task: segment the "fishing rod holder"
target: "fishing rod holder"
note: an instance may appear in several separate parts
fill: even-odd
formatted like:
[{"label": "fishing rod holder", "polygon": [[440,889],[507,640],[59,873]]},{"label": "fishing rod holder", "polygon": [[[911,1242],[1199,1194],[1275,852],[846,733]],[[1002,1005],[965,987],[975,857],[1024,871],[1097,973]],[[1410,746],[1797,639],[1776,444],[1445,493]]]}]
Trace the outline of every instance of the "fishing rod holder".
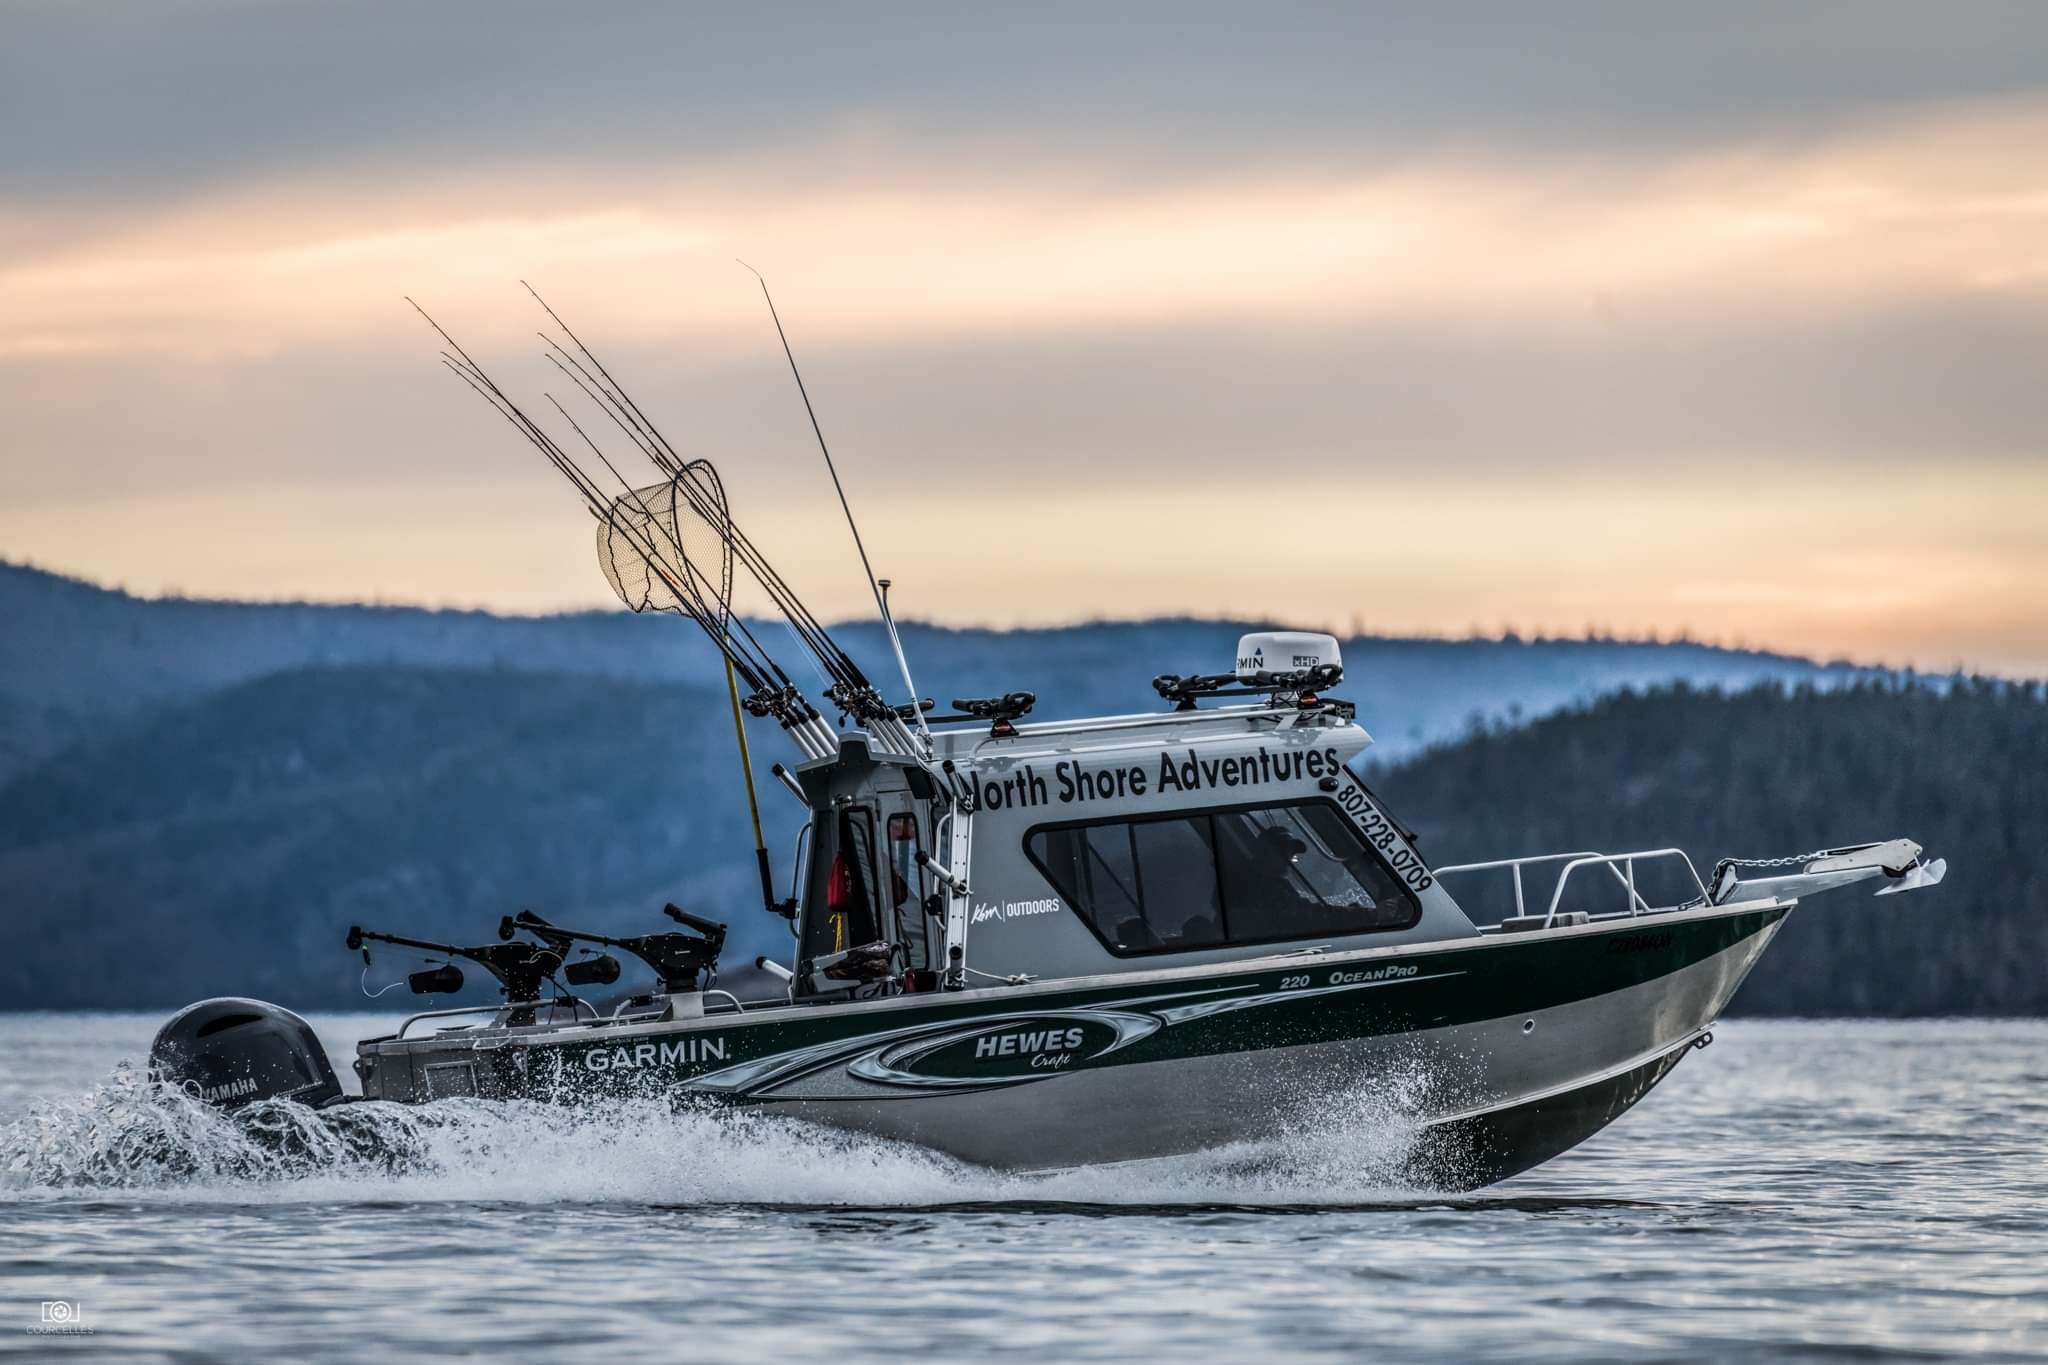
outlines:
[{"label": "fishing rod holder", "polygon": [[1176,711],[1195,711],[1197,697],[1227,698],[1261,696],[1271,699],[1275,704],[1348,706],[1348,703],[1323,703],[1317,693],[1340,682],[1344,673],[1340,664],[1326,664],[1293,671],[1199,675],[1162,674],[1152,679],[1152,686],[1163,699],[1176,703]]},{"label": "fishing rod holder", "polygon": [[957,879],[928,854],[920,850],[915,857],[916,865],[931,876],[955,896],[963,897],[969,894],[967,885]]},{"label": "fishing rod holder", "polygon": [[800,804],[807,811],[811,809],[811,802],[798,781],[786,766],[778,762],[771,766],[771,774]]},{"label": "fishing rod holder", "polygon": [[996,737],[1008,737],[1015,734],[1014,721],[1030,713],[1036,702],[1035,693],[1021,690],[990,698],[955,698],[951,704],[959,714],[934,718],[942,722],[984,720],[992,722],[991,734]]},{"label": "fishing rod holder", "polygon": [[664,907],[664,914],[671,919],[698,933],[714,948],[722,948],[728,930],[725,924],[692,914],[669,902]]}]

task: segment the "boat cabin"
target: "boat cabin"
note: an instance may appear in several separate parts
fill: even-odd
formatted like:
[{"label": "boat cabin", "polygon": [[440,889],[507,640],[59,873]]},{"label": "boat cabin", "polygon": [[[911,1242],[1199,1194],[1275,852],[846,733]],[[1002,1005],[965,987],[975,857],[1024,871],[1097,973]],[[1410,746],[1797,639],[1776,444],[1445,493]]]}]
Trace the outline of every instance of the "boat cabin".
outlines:
[{"label": "boat cabin", "polygon": [[977,702],[982,714],[931,728],[931,758],[888,751],[856,731],[794,774],[813,813],[800,861],[794,999],[820,1002],[1030,979],[1063,978],[1476,935],[1478,931],[1437,883],[1411,839],[1349,765],[1372,741],[1346,704],[1299,685],[1271,686],[1252,702],[1196,710],[1195,697],[1222,692],[1223,677],[1157,680],[1177,708],[1156,713],[1028,725]]}]

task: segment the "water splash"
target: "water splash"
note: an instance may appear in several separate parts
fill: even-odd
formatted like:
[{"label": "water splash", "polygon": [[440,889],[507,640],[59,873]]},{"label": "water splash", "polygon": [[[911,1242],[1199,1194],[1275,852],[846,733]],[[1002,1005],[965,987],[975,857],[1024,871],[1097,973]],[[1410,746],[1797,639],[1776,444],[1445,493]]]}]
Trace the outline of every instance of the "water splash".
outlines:
[{"label": "water splash", "polygon": [[925,1149],[753,1111],[678,1106],[663,1098],[615,1100],[574,1107],[463,1098],[413,1106],[362,1102],[316,1112],[288,1101],[267,1101],[225,1114],[124,1064],[85,1094],[41,1103],[0,1131],[0,1200],[123,1197],[210,1202],[443,1201],[908,1206],[1019,1201],[1154,1205],[1351,1203],[1414,1195],[1404,1173],[1426,1133],[1415,1116],[1427,1077],[1409,1073],[1304,1102],[1285,1116],[1279,1136],[1190,1155],[1047,1173],[1005,1173],[970,1165]]}]

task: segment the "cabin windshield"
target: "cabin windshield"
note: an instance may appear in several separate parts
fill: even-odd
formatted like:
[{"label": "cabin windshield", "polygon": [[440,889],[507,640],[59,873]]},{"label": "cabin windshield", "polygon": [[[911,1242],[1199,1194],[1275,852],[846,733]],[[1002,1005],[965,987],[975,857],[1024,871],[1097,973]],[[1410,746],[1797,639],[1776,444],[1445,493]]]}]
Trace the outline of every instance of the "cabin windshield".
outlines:
[{"label": "cabin windshield", "polygon": [[1411,927],[1420,918],[1420,902],[1333,803],[1315,800],[1282,805],[1204,810],[1035,828],[1026,837],[1027,854],[1110,951],[1120,956],[1330,937]]}]

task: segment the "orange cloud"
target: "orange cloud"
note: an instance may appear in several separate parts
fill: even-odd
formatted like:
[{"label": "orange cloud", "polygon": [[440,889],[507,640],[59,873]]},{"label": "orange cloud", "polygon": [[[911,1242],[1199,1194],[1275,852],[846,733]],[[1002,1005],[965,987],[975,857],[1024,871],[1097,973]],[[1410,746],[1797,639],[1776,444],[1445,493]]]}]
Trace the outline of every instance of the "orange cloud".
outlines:
[{"label": "orange cloud", "polygon": [[[718,361],[743,347],[783,384],[744,255],[769,271],[801,350],[903,346],[1205,325],[1212,333],[1358,328],[1506,336],[1529,349],[1630,316],[1648,336],[1690,338],[1702,355],[1751,335],[1925,307],[2048,311],[2048,104],[1983,105],[1797,143],[1759,143],[1666,163],[1594,158],[1289,167],[1168,181],[1084,168],[890,158],[815,176],[782,161],[648,167],[630,186],[561,166],[394,184],[316,175],[53,225],[31,205],[0,206],[0,364],[63,373],[27,405],[0,469],[45,461],[49,493],[0,503],[0,549],[135,585],[232,595],[396,598],[535,609],[603,601],[582,520],[521,450],[486,488],[457,481],[447,441],[510,443],[451,386],[431,410],[414,390],[373,399],[456,416],[408,445],[406,497],[391,497],[339,456],[334,488],[284,484],[251,453],[276,436],[277,403],[223,425],[253,358],[312,351],[341,367],[395,344],[417,346],[426,385],[431,341],[399,301],[414,292],[481,351],[530,350],[537,315],[514,281],[540,282],[593,340]],[[855,482],[878,565],[898,578],[904,611],[947,621],[1002,624],[1169,611],[1267,616],[1424,633],[1462,627],[1673,629],[1829,654],[2048,671],[2048,481],[2039,453],[1940,447],[1877,480],[1847,481],[1855,452],[1811,447],[1664,462],[1651,450],[1607,451],[1600,479],[1452,468],[1427,441],[1365,461],[1373,436],[1338,423],[1190,472],[1166,440],[1091,464],[1082,494],[979,472],[956,488]],[[95,476],[88,495],[71,441],[114,441],[133,427],[73,435],[114,365],[203,358],[221,399],[189,402],[149,458],[211,468],[208,442],[235,443],[245,463],[204,491]],[[788,479],[815,476],[811,450],[735,479],[754,531],[824,613],[866,610],[835,509],[821,497],[787,506]],[[389,425],[349,427],[325,410],[293,433],[347,452],[397,441]],[[988,438],[1014,469],[1028,470],[1055,438],[1021,425]],[[971,529],[972,551],[935,568],[929,545]],[[1487,405],[1477,389],[1446,394],[1447,423]],[[1074,400],[1068,428],[1102,413],[1114,390]],[[1673,399],[1667,427],[1683,434],[1700,418]],[[699,430],[736,432],[740,421],[714,411]],[[1461,439],[1518,448],[1496,427]]]},{"label": "orange cloud", "polygon": [[0,271],[0,355],[135,349],[257,351],[393,332],[396,295],[415,291],[474,330],[531,325],[516,279],[572,283],[582,317],[605,336],[716,345],[759,333],[758,301],[730,258],[742,254],[767,268],[813,341],[855,342],[971,332],[1147,325],[1223,317],[1284,325],[1306,320],[1461,329],[1550,329],[1598,324],[1606,310],[1648,310],[1674,328],[1740,319],[1784,320],[1990,292],[2048,300],[2048,106],[2000,103],[1794,145],[1760,144],[1662,164],[1583,158],[1505,165],[1484,158],[1374,167],[1306,166],[1164,183],[1120,180],[1113,165],[1076,170],[1010,165],[797,177],[781,162],[651,167],[627,189],[561,167],[393,186],[329,177],[258,186],[163,208],[134,221],[106,212],[53,245],[46,232],[15,228],[29,248]]},{"label": "orange cloud", "polygon": [[[1669,632],[1681,626],[1712,640],[1939,668],[1961,663],[2048,674],[2039,583],[2048,581],[2047,468],[2006,469],[1973,484],[1935,467],[1892,477],[1880,496],[1840,479],[1733,464],[1649,488],[1615,481],[1562,482],[1535,475],[1476,482],[1424,470],[1343,481],[1287,477],[1279,460],[1257,478],[1179,486],[1109,477],[1082,498],[1063,488],[926,487],[855,500],[877,571],[895,577],[897,606],[906,615],[958,624],[1049,624],[1093,616],[1234,615],[1423,635],[1462,630]],[[483,485],[425,484],[398,501],[375,489],[268,489],[131,496],[114,489],[0,515],[9,542],[62,569],[89,544],[94,574],[133,585],[203,594],[389,600],[534,611],[613,604],[595,565],[587,518],[538,480]],[[754,537],[825,618],[867,615],[866,590],[835,503],[813,489],[776,499],[769,479],[739,477],[735,505]],[[933,555],[935,537],[949,540],[955,553]]]}]

